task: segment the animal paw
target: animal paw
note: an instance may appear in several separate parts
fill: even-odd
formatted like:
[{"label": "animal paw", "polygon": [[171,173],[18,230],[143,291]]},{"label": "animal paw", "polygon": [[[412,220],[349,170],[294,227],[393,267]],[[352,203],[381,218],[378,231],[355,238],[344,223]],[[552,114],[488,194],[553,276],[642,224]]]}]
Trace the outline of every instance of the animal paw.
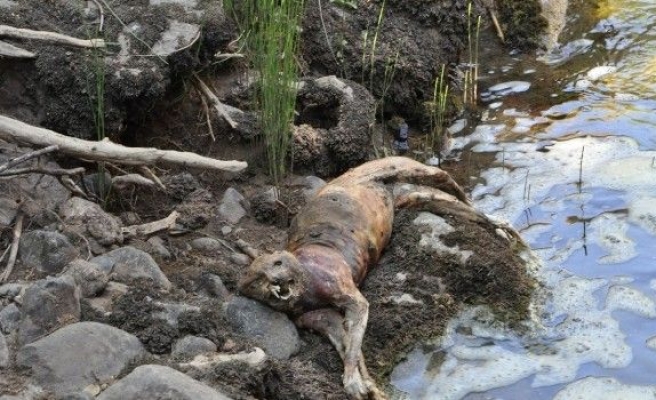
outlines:
[{"label": "animal paw", "polygon": [[343,381],[344,387],[347,393],[352,399],[359,400],[367,400],[368,398],[369,391],[368,387],[357,369],[355,373],[349,374],[345,374]]}]

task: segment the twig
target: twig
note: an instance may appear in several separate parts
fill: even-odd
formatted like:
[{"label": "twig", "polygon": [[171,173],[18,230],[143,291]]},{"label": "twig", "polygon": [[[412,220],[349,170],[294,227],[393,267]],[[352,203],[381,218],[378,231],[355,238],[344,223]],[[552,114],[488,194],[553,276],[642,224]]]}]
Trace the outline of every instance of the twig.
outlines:
[{"label": "twig", "polygon": [[35,58],[36,54],[29,51],[13,45],[3,41],[0,41],[0,57],[21,58]]},{"label": "twig", "polygon": [[30,167],[26,168],[16,169],[11,169],[7,171],[0,172],[0,177],[12,176],[19,175],[29,174],[33,173],[40,174],[55,176],[63,176],[82,175],[86,171],[84,167],[79,167],[71,169],[54,168],[42,167]]},{"label": "twig", "polygon": [[155,182],[139,174],[126,174],[128,175],[123,175],[112,177],[112,185],[116,185],[118,186],[132,184],[136,185],[151,186],[156,186]]},{"label": "twig", "polygon": [[199,39],[201,34],[200,30],[200,28],[190,42],[186,45],[180,48],[174,50],[173,53],[176,53],[187,49],[194,45],[198,40]]},{"label": "twig", "polygon": [[43,146],[57,144],[61,152],[72,156],[100,161],[106,161],[131,165],[151,165],[158,162],[181,165],[188,167],[203,168],[237,172],[246,168],[248,163],[240,161],[228,161],[213,159],[189,152],[182,152],[152,148],[126,147],[112,142],[107,138],[100,141],[89,141],[67,136],[42,128],[30,125],[8,117],[0,115],[0,138],[12,142],[26,143]]},{"label": "twig", "polygon": [[13,158],[1,166],[0,167],[0,173],[1,173],[11,168],[24,162],[37,157],[44,154],[52,152],[58,150],[58,145],[51,145],[44,148],[24,154],[18,157]]},{"label": "twig", "polygon": [[130,238],[138,236],[147,236],[159,231],[175,228],[177,218],[179,217],[179,213],[177,211],[173,211],[170,215],[165,218],[160,220],[138,225],[134,225],[126,227],[120,228],[125,238]]},{"label": "twig", "polygon": [[233,58],[244,58],[245,56],[244,54],[240,53],[222,53],[218,52],[213,56],[218,60],[217,63],[226,61]]},{"label": "twig", "polygon": [[98,9],[100,14],[99,20],[99,24],[98,31],[101,32],[103,31],[104,23],[104,11],[102,6],[99,2],[98,0],[92,0]]},{"label": "twig", "polygon": [[497,32],[497,34],[502,43],[506,42],[505,41],[505,36],[500,24],[496,15],[496,13],[492,7],[486,7],[489,13],[493,23]]},{"label": "twig", "polygon": [[14,235],[9,257],[6,267],[4,271],[0,276],[0,284],[6,281],[12,272],[15,264],[23,226],[24,214],[20,211],[16,218],[16,223],[14,229]]},{"label": "twig", "polygon": [[89,199],[89,197],[87,193],[83,190],[68,176],[60,176],[59,179],[60,183],[72,193],[81,197],[85,199]]},{"label": "twig", "polygon": [[[214,107],[219,115],[235,130],[238,124],[230,117],[230,112],[239,112],[240,114],[242,111],[235,108],[231,107],[224,105],[205,83],[196,75],[195,76],[197,85],[200,91]],[[228,112],[228,107],[231,109]]]},{"label": "twig", "polygon": [[166,190],[166,187],[162,182],[152,170],[145,166],[140,166],[139,169],[142,173],[145,176],[153,181],[158,186],[163,190]]},{"label": "twig", "polygon": [[239,239],[234,242],[234,243],[241,252],[242,252],[251,258],[251,259],[255,259],[259,256],[259,252],[249,244],[245,241],[243,239]]},{"label": "twig", "polygon": [[329,50],[336,64],[336,66],[339,66],[339,61],[338,61],[333,49],[332,45],[329,39],[326,27],[323,16],[322,5],[321,0],[317,0],[320,19],[321,24],[323,33]]},{"label": "twig", "polygon": [[216,141],[213,131],[211,120],[211,118],[209,109],[206,98],[205,97],[202,92],[199,92],[202,104],[206,118],[206,120],[208,127],[209,133],[213,141]]},{"label": "twig", "polygon": [[103,48],[106,46],[104,39],[90,39],[88,40],[80,39],[54,32],[40,31],[12,27],[5,25],[0,25],[0,37],[8,37],[16,39],[38,40],[84,48]]}]

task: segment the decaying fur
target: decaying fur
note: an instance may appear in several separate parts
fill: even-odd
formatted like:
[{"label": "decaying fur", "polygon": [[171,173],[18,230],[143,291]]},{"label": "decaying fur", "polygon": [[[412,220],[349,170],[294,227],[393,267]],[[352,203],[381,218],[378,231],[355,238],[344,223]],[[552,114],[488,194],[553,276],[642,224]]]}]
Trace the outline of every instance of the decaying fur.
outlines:
[{"label": "decaying fur", "polygon": [[[383,395],[368,374],[361,350],[361,346],[368,318],[368,303],[358,289],[370,266],[377,262],[391,234],[395,206],[411,206],[418,202],[445,201],[458,205],[454,209],[477,218],[478,214],[472,209],[464,192],[445,171],[402,157],[391,157],[366,163],[349,171],[326,185],[292,221],[287,249],[256,258],[240,280],[239,289],[245,295],[263,302],[294,317],[298,326],[315,330],[327,337],[336,348],[344,362],[343,383],[348,394],[355,399],[383,399]],[[394,199],[389,183],[408,183],[431,188],[428,195],[407,193]]]}]

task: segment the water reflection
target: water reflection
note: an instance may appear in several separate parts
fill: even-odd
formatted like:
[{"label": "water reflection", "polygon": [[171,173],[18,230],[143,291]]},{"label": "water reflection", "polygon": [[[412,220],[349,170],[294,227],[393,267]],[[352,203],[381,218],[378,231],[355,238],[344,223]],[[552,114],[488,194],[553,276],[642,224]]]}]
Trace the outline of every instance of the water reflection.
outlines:
[{"label": "water reflection", "polygon": [[486,88],[516,87],[518,81],[531,84],[527,92],[491,90],[484,122],[468,135],[453,140],[453,153],[494,155],[494,161],[480,174],[484,182],[471,193],[479,210],[506,219],[519,229],[543,262],[540,278],[546,289],[536,303],[536,325],[531,334],[521,338],[497,325],[484,309],[470,310],[451,323],[436,352],[417,348],[393,374],[393,382],[413,399],[524,399],[529,394],[534,399],[653,399],[656,395],[653,375],[656,370],[656,282],[654,273],[656,240],[656,37],[656,1],[612,0],[599,2],[599,8],[580,10],[569,19],[578,23],[566,27],[559,47],[535,66],[535,73],[525,74],[527,60],[502,60],[489,71],[507,70],[506,74],[484,78]]}]

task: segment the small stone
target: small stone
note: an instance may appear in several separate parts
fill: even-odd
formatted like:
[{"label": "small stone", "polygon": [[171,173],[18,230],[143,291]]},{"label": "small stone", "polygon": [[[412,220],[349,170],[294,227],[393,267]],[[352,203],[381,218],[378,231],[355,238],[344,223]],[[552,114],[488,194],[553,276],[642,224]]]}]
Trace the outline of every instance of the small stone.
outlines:
[{"label": "small stone", "polygon": [[53,274],[60,273],[63,267],[79,255],[78,250],[69,242],[68,238],[60,233],[40,230],[27,232],[22,238],[20,242],[19,251],[21,261],[29,267],[34,268],[41,272]]},{"label": "small stone", "polygon": [[96,312],[102,315],[107,315],[111,313],[114,302],[119,298],[127,293],[129,289],[127,285],[117,282],[109,281],[103,292],[100,296],[89,299],[87,301],[90,307]]},{"label": "small stone", "polygon": [[0,332],[7,334],[11,333],[17,329],[21,318],[21,313],[16,304],[12,303],[0,310]]},{"label": "small stone", "polygon": [[109,280],[109,275],[97,264],[80,259],[76,259],[69,263],[65,268],[64,275],[68,275],[72,277],[80,289],[82,297],[94,297],[99,293],[103,291]]},{"label": "small stone", "polygon": [[158,365],[141,365],[119,381],[108,388],[98,396],[96,400],[131,400],[154,399],[199,400],[229,400],[231,399],[210,387],[172,368]]},{"label": "small stone", "polygon": [[170,259],[172,255],[166,246],[165,241],[161,237],[157,236],[153,236],[146,241],[151,247],[153,253],[165,259]]},{"label": "small stone", "polygon": [[166,321],[171,327],[176,328],[178,324],[178,320],[180,315],[184,313],[191,312],[200,312],[200,307],[186,304],[166,303],[156,302],[154,306],[161,308],[162,312],[157,312],[153,314],[153,317]]},{"label": "small stone", "polygon": [[67,324],[79,321],[81,313],[80,304],[80,292],[71,276],[61,276],[56,278],[49,277],[46,279],[37,281],[25,291],[22,308],[23,317],[20,323],[18,331],[18,339],[20,344],[28,344],[58,329]]},{"label": "small stone", "polygon": [[176,342],[173,347],[171,354],[172,356],[187,359],[191,359],[199,354],[215,352],[217,351],[217,347],[215,343],[208,339],[190,335],[184,337]]},{"label": "small stone", "polygon": [[209,295],[216,298],[223,300],[227,298],[231,294],[228,290],[220,277],[214,274],[208,273],[203,273],[200,278],[200,282],[199,289],[205,291]]},{"label": "small stone", "polygon": [[226,236],[230,234],[233,230],[231,226],[226,225],[222,227],[221,230],[222,235]]},{"label": "small stone", "polygon": [[246,266],[250,264],[252,259],[248,256],[242,253],[232,253],[229,257],[231,261],[240,266]]},{"label": "small stone", "polygon": [[27,283],[19,283],[14,282],[8,283],[0,286],[0,298],[6,298],[12,300],[17,297],[22,295],[27,287],[31,284]]},{"label": "small stone", "polygon": [[190,244],[193,249],[206,253],[217,253],[222,247],[221,243],[217,240],[212,238],[204,237],[203,238],[199,238],[192,240]]},{"label": "small stone", "polygon": [[243,195],[242,195],[235,189],[231,187],[226,190],[220,203],[218,211],[221,216],[229,223],[234,224],[238,223],[246,214],[246,210],[242,204],[246,201]]}]

